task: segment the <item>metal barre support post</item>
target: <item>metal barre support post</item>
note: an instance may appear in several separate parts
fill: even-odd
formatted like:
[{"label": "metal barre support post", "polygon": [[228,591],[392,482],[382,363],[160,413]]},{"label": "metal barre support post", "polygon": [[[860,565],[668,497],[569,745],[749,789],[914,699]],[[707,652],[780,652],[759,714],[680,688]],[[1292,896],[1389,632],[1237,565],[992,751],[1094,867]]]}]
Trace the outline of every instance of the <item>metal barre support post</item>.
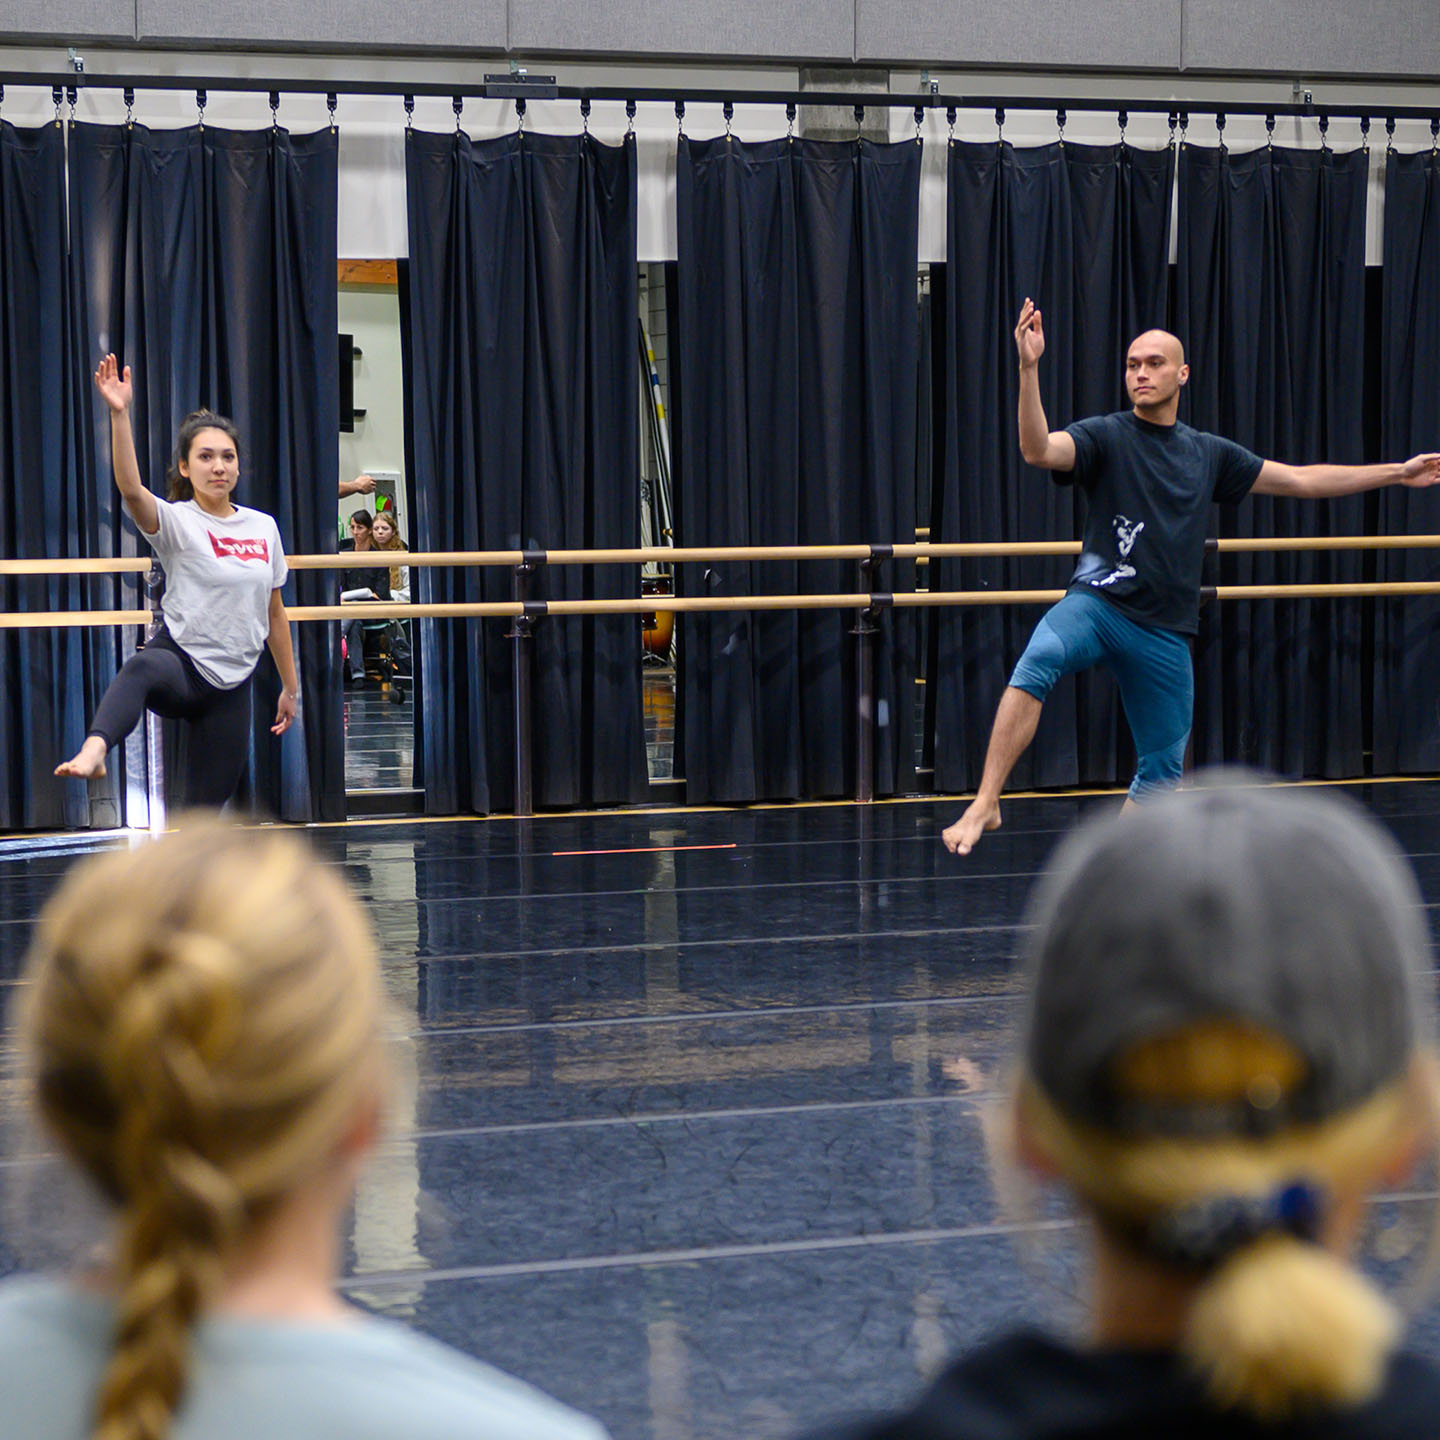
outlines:
[{"label": "metal barre support post", "polygon": [[[865,805],[874,801],[875,748],[874,638],[877,630],[873,610],[869,605],[858,608],[855,627],[852,632],[856,637],[857,655],[856,700],[856,799]],[[857,581],[859,590],[867,594],[872,590],[878,561],[872,554],[857,563]]]},{"label": "metal barre support post", "polygon": [[533,772],[531,738],[531,664],[533,639],[528,586],[535,567],[524,559],[513,570],[513,596],[520,608],[507,635],[512,641],[512,666],[515,740],[514,773],[515,785],[514,812],[517,817],[528,818],[533,815]]}]

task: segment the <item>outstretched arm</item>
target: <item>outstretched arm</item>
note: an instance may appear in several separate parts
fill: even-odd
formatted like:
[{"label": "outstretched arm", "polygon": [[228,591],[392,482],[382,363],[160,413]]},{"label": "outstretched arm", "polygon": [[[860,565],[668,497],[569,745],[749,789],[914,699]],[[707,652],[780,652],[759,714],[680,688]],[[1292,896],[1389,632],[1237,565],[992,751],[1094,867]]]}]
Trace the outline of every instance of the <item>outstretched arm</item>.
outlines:
[{"label": "outstretched arm", "polygon": [[271,728],[273,734],[282,735],[299,714],[299,683],[295,664],[288,616],[280,589],[273,589],[269,603],[269,630],[267,642],[282,682],[282,693],[277,706],[276,720]]},{"label": "outstretched arm", "polygon": [[1305,466],[1293,466],[1271,460],[1264,461],[1251,493],[1276,495],[1309,499],[1330,499],[1399,483],[1414,488],[1423,488],[1440,483],[1440,454],[1431,453],[1418,455],[1403,463],[1355,466],[1321,464]]},{"label": "outstretched arm", "polygon": [[126,508],[145,535],[153,535],[159,530],[159,516],[154,497],[144,484],[139,471],[130,416],[133,390],[130,367],[120,368],[114,353],[104,356],[95,374],[95,384],[110,411],[112,444],[112,462],[116,483]]},{"label": "outstretched arm", "polygon": [[342,499],[357,493],[373,493],[376,488],[376,480],[367,473],[358,476],[351,480],[340,480],[338,484],[338,495]]},{"label": "outstretched arm", "polygon": [[1041,312],[1027,296],[1014,333],[1020,362],[1018,420],[1020,447],[1023,458],[1031,465],[1042,469],[1068,471],[1074,468],[1076,451],[1073,438],[1066,432],[1050,432],[1042,404],[1038,382],[1038,362],[1045,348]]}]

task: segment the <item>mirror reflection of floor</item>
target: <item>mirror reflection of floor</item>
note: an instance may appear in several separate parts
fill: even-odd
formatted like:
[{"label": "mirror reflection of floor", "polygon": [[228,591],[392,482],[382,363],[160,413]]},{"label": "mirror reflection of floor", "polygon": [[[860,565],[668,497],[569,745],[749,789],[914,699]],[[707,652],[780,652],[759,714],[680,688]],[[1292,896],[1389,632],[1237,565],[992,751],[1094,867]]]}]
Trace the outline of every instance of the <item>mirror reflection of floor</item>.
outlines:
[{"label": "mirror reflection of floor", "polygon": [[[394,705],[376,681],[370,680],[346,688],[344,705],[347,790],[408,789],[414,784],[414,727],[413,696],[408,694],[403,704]],[[645,668],[643,694],[645,737],[649,776],[652,781],[673,779],[675,703],[675,672],[671,666]]]},{"label": "mirror reflection of floor", "polygon": [[645,736],[649,777],[650,781],[669,780],[674,777],[675,672],[672,666],[647,666],[643,673],[643,700]]},{"label": "mirror reflection of floor", "polygon": [[368,680],[346,688],[344,707],[345,739],[345,782],[347,790],[408,789],[413,785],[414,756],[414,696],[408,692],[402,705],[392,703],[389,691],[382,689],[379,681]]}]

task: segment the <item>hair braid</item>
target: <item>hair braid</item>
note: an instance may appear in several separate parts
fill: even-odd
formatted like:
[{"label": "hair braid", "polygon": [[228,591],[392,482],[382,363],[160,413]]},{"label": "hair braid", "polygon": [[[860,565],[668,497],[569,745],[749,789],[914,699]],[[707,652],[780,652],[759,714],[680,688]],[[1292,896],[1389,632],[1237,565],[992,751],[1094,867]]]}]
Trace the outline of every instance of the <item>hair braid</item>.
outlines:
[{"label": "hair braid", "polygon": [[166,949],[146,955],[111,1019],[102,1064],[117,1094],[120,1121],[114,1141],[116,1180],[125,1198],[114,1260],[118,1289],[112,1354],[97,1396],[95,1440],[164,1440],[184,1392],[193,1324],[215,1294],[225,1257],[244,1224],[244,1204],[233,1182],[201,1153],[215,1109],[215,1085],[201,1056],[230,1025],[227,1005],[215,1005],[216,982],[232,959],[225,947],[206,936],[176,935]]}]

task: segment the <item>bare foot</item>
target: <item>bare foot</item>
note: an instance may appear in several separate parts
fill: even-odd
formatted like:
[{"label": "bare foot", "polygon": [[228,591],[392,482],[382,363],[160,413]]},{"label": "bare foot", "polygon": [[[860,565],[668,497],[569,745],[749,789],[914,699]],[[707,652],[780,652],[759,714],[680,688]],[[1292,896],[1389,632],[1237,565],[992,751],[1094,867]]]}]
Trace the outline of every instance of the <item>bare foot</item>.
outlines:
[{"label": "bare foot", "polygon": [[97,736],[87,737],[76,757],[56,767],[54,774],[58,776],[91,779],[106,775],[105,760],[108,748],[104,740]]},{"label": "bare foot", "polygon": [[998,829],[1001,825],[1001,814],[998,803],[983,803],[978,799],[973,802],[956,822],[942,832],[942,839],[948,851],[953,854],[966,855],[971,851],[985,832]]}]

